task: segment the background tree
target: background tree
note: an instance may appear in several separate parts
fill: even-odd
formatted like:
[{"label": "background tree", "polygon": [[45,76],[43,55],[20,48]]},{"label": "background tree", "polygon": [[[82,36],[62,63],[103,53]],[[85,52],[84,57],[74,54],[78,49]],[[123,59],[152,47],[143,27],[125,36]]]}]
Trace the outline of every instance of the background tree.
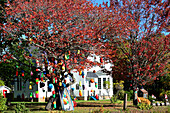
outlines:
[{"label": "background tree", "polygon": [[170,65],[169,61],[168,63],[165,67],[166,74],[163,76],[159,76],[155,79],[157,80],[152,81],[152,85],[145,85],[144,88],[147,89],[150,95],[154,94],[157,98],[157,99],[162,100],[164,99],[164,94],[167,94],[169,96],[170,94],[167,92],[170,92],[170,87],[169,89],[170,85],[170,82],[169,84],[170,78],[170,74],[169,72],[170,68],[169,64]]},{"label": "background tree", "polygon": [[13,64],[5,63],[1,63],[0,66],[0,73],[1,71],[0,76],[1,80],[5,81],[4,82],[4,86],[5,85],[11,88],[11,84],[15,83],[14,82],[15,69],[14,68],[16,67],[11,65]]},{"label": "background tree", "polygon": [[[4,15],[5,13],[5,8],[7,7],[6,2],[7,4],[7,0],[0,0],[0,26],[2,26],[5,21]],[[2,47],[1,34],[3,31],[4,30],[0,29],[0,52],[2,52],[1,46]]]},{"label": "background tree", "polygon": [[0,80],[0,86],[4,86],[4,84],[5,86],[4,81]]},{"label": "background tree", "polygon": [[0,0],[0,23],[4,23],[5,21],[4,14],[4,10],[7,6],[6,2],[7,4],[7,0]]},{"label": "background tree", "polygon": [[[144,85],[154,80],[159,76],[163,76],[165,73],[164,69],[170,56],[168,54],[169,50],[169,30],[168,32],[169,24],[169,17],[168,19],[169,11],[169,0],[161,1],[138,0],[128,1],[123,0],[117,1],[112,0],[110,7],[105,7],[112,13],[109,13],[111,21],[108,28],[105,39],[106,40],[105,47],[106,50],[104,54],[108,58],[115,64],[121,63],[118,67],[114,67],[114,69],[121,67],[122,68],[127,68],[122,70],[128,71],[122,76],[131,78],[132,85],[134,92],[138,85]],[[119,60],[113,60],[116,62],[112,61],[112,57],[118,53],[121,53],[124,58],[126,58],[125,65]],[[136,97],[134,97],[134,103],[137,102]],[[118,75],[119,76],[122,74]]]}]

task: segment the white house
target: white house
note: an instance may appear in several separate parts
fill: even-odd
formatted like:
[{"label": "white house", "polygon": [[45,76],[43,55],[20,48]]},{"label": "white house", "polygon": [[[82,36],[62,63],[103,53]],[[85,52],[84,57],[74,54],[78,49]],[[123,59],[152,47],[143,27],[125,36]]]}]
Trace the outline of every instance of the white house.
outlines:
[{"label": "white house", "polygon": [[44,85],[43,87],[40,87],[42,83],[41,81],[38,81],[38,84],[32,83],[31,83],[28,81],[25,82],[27,83],[22,82],[22,78],[19,76],[18,76],[16,81],[14,85],[14,98],[17,99],[19,98],[23,100],[30,100],[28,99],[32,98],[36,101],[40,102],[44,102],[46,98],[49,98],[52,94],[53,89],[54,91],[54,87],[51,89],[48,88],[49,83],[47,82],[50,80],[45,80],[43,81]]},{"label": "white house", "polygon": [[[89,96],[96,96],[96,94],[98,95],[99,99],[102,99],[111,97],[113,94],[113,79],[111,76],[107,75],[100,70],[102,69],[98,66],[95,66],[89,70],[85,69],[83,72],[84,77],[82,77],[82,73],[80,76],[79,72],[76,71],[78,70],[72,70],[72,72],[76,81],[72,86],[68,87],[68,90],[70,90],[70,94],[75,96],[78,98],[82,99],[87,100]],[[18,76],[15,81],[16,81],[14,85],[14,98],[26,99],[30,99],[30,97],[35,98],[37,97],[39,102],[45,101],[45,98],[48,98],[52,95],[53,87],[50,91],[48,87],[49,85],[48,80],[44,80],[45,85],[44,87],[40,87],[41,81],[38,82],[38,84],[30,84],[29,80],[25,83],[23,83],[22,78],[23,77]],[[98,56],[92,55],[95,57],[89,57],[88,59],[96,62],[100,62],[100,58]],[[110,83],[110,88],[108,89],[106,85],[104,83],[105,81],[109,81]],[[111,64],[107,63],[109,64],[105,64],[105,68],[108,70],[110,70],[110,68]],[[71,78],[67,77],[67,80],[65,81],[69,82]],[[92,78],[94,81],[93,83],[89,81],[91,81]],[[95,72],[97,73],[93,73],[93,70],[97,71]],[[30,89],[30,85],[32,86],[32,89]],[[39,74],[40,76],[42,75],[40,74]],[[81,94],[81,95],[79,94],[80,92]]]},{"label": "white house", "polygon": [[[87,100],[88,100],[90,96],[92,96],[96,97],[97,94],[100,100],[101,99],[106,99],[110,97],[112,97],[113,93],[113,79],[110,75],[106,75],[108,74],[102,72],[100,69],[101,68],[97,66],[95,67],[94,67],[90,70],[88,72],[86,69],[82,72],[84,72],[84,79],[79,73],[78,71],[76,74],[76,70],[73,70],[75,79],[76,79],[76,83],[75,83],[70,87],[71,91],[70,89],[70,94],[80,99]],[[110,83],[110,87],[108,88],[109,87],[105,84],[104,83],[105,81],[109,81]],[[92,84],[91,80],[95,80],[94,81]],[[81,92],[82,92],[82,95],[78,94]],[[94,70],[98,72],[94,72],[92,70]]]},{"label": "white house", "polygon": [[[77,98],[86,100],[91,96],[96,96],[96,94],[98,95],[99,99],[106,99],[112,96],[113,94],[113,78],[109,75],[107,75],[100,70],[101,68],[97,66],[95,67],[94,67],[90,70],[85,69],[83,72],[84,74],[84,78],[76,71],[78,70],[72,70],[73,75],[76,80],[76,83],[75,83],[69,87],[68,88],[70,91],[71,96],[76,96]],[[49,85],[48,80],[44,80],[43,83],[45,83],[44,87],[40,87],[42,82],[40,81],[37,83],[39,84],[31,83],[28,81],[25,83],[22,82],[22,77],[18,76],[15,81],[17,81],[14,85],[14,98],[19,98],[24,100],[24,99],[28,100],[30,99],[30,95],[35,101],[42,102],[44,102],[46,98],[49,98],[52,94],[53,89],[54,91],[54,86],[50,91],[48,87]],[[108,90],[108,88],[104,83],[105,81],[109,81],[110,83],[110,87]],[[68,81],[72,78],[67,77],[67,81],[70,82]],[[95,80],[94,81],[92,84],[91,79]],[[92,70],[96,70],[95,74]],[[79,94],[81,90],[82,94],[82,95]],[[31,86],[33,88],[30,88],[30,84]],[[38,93],[38,97],[37,95]],[[31,95],[32,93],[32,96]]]}]

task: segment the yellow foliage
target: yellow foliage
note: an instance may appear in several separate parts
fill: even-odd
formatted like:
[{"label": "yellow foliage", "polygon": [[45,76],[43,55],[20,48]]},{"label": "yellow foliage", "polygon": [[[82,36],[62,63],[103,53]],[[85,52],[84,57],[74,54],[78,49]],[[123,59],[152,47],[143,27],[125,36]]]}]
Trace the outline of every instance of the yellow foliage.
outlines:
[{"label": "yellow foliage", "polygon": [[141,103],[146,103],[144,104],[150,105],[151,103],[149,100],[143,97],[138,97],[141,101]]},{"label": "yellow foliage", "polygon": [[117,80],[115,84],[114,82],[113,84],[116,89],[123,89],[124,87],[123,83],[125,82],[121,80],[122,81],[117,82]]},{"label": "yellow foliage", "polygon": [[121,80],[122,81],[118,82],[123,84],[125,82]]}]

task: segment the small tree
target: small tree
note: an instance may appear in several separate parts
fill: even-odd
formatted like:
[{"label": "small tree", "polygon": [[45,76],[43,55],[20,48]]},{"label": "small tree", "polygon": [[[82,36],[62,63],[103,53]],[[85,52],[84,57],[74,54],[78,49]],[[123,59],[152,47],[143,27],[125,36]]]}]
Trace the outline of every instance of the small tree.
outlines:
[{"label": "small tree", "polygon": [[6,102],[6,98],[3,97],[2,92],[0,92],[0,112],[5,111],[3,110],[7,110]]}]

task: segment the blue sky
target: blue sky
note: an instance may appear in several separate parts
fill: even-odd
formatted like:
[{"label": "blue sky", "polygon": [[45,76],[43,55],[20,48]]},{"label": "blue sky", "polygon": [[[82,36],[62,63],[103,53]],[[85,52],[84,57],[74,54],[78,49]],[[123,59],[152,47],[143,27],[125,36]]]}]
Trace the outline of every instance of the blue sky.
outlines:
[{"label": "blue sky", "polygon": [[94,3],[102,4],[103,2],[104,1],[104,2],[108,1],[108,4],[110,0],[91,0],[94,1],[96,2]]}]

